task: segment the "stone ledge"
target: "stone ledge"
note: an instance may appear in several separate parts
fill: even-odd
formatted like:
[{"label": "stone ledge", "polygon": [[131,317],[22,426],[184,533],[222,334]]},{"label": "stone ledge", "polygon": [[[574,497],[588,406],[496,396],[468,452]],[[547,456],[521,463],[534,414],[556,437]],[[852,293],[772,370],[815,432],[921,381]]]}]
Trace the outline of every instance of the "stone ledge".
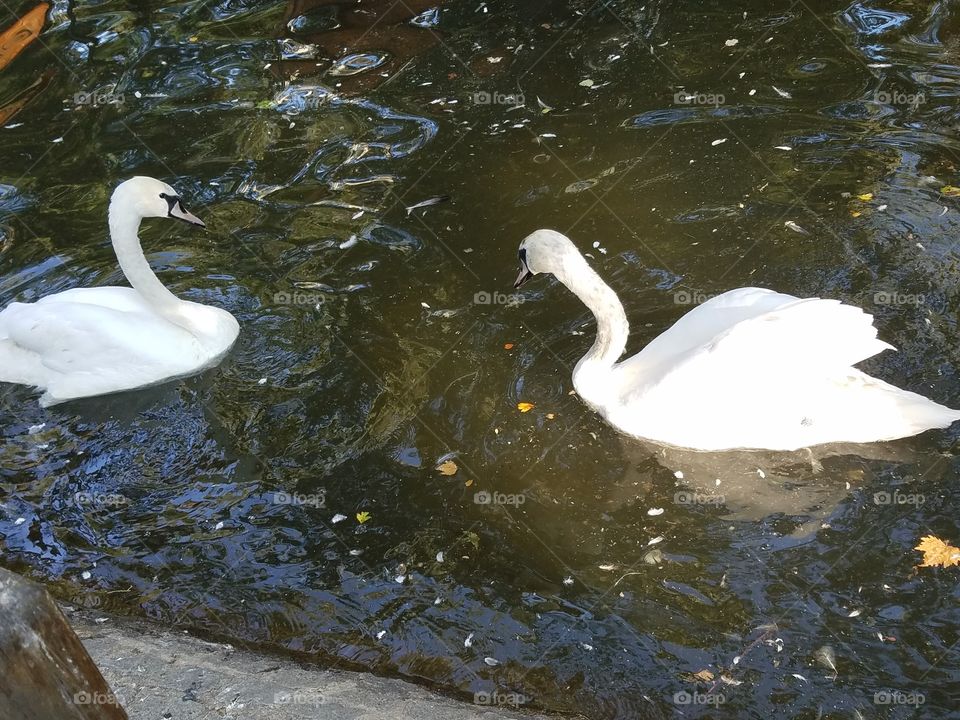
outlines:
[{"label": "stone ledge", "polygon": [[84,613],[67,611],[67,617],[132,720],[207,720],[211,718],[227,720],[550,720],[545,715],[519,710],[472,705],[433,693],[419,685],[357,672],[310,668],[288,659],[265,656],[221,644],[207,642],[183,633],[171,632],[138,620],[108,618],[104,623]]}]

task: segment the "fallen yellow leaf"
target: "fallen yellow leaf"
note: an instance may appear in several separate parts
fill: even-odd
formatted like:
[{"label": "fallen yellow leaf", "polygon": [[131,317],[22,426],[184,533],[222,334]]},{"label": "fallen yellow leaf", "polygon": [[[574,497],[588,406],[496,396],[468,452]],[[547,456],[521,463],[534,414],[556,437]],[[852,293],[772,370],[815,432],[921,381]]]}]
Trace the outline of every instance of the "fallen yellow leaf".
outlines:
[{"label": "fallen yellow leaf", "polygon": [[356,517],[357,521],[361,524],[363,524],[369,520],[371,516],[369,512],[365,511],[356,513]]},{"label": "fallen yellow leaf", "polygon": [[934,536],[930,535],[922,537],[919,545],[915,549],[924,553],[923,561],[920,563],[920,567],[947,567],[955,565],[960,565],[960,548],[954,547]]},{"label": "fallen yellow leaf", "polygon": [[474,481],[472,478],[465,480],[465,487],[469,487],[473,485]]},{"label": "fallen yellow leaf", "polygon": [[708,670],[704,669],[694,674],[694,677],[705,682],[713,681],[714,677],[714,674]]},{"label": "fallen yellow leaf", "polygon": [[857,196],[858,199],[862,201],[867,202],[871,201],[874,198],[873,193],[865,193]]},{"label": "fallen yellow leaf", "polygon": [[437,471],[446,476],[451,476],[456,474],[458,470],[457,464],[452,460],[447,460],[440,464],[436,467]]},{"label": "fallen yellow leaf", "polygon": [[555,414],[553,413],[548,413],[547,412],[546,417],[548,420],[552,420],[555,418]]},{"label": "fallen yellow leaf", "polygon": [[852,217],[857,218],[855,217],[860,217],[862,214],[862,212],[860,211],[852,211],[851,214]]},{"label": "fallen yellow leaf", "polygon": [[941,188],[940,192],[945,196],[952,197],[960,196],[960,187],[948,185]]},{"label": "fallen yellow leaf", "polygon": [[522,413],[528,412],[536,406],[532,403],[526,402],[518,402],[517,405],[517,409]]}]

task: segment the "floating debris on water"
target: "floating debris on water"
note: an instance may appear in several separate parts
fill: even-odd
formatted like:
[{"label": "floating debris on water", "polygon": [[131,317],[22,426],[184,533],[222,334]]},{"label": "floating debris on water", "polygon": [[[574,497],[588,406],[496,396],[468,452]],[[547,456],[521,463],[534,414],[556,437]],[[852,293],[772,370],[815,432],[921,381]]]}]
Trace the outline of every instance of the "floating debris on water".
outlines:
[{"label": "floating debris on water", "polygon": [[427,199],[406,207],[406,212],[408,216],[415,210],[428,207],[450,200],[450,196],[446,195],[442,196],[438,196]]}]

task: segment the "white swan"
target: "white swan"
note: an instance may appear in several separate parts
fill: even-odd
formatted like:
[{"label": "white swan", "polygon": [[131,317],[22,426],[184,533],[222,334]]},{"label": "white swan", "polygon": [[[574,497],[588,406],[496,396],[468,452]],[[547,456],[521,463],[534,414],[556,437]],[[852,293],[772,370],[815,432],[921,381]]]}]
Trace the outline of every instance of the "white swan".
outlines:
[{"label": "white swan", "polygon": [[702,450],[752,449],[793,450],[833,442],[865,443],[907,437],[932,428],[944,428],[960,418],[960,412],[876,379],[851,366],[892,346],[877,339],[871,315],[835,300],[796,297],[758,288],[741,288],[721,294],[690,311],[636,355],[619,363],[629,332],[624,309],[614,291],[596,274],[568,237],[551,230],[538,230],[522,240],[519,252],[521,269],[515,288],[537,273],[552,273],[590,309],[597,320],[597,340],[573,371],[573,384],[578,394],[613,426],[630,435],[680,447]]},{"label": "white swan", "polygon": [[204,224],[185,209],[175,190],[165,183],[148,177],[135,177],[120,184],[112,195],[109,210],[110,236],[119,265],[132,287],[105,287],[73,289],[47,296],[31,304],[14,302],[0,312],[0,381],[33,386],[44,391],[39,403],[44,407],[67,400],[133,389],[193,374],[218,363],[234,343],[240,328],[235,318],[225,310],[181,300],[167,290],[150,268],[139,244],[138,227],[145,217],[172,217],[203,228]]}]

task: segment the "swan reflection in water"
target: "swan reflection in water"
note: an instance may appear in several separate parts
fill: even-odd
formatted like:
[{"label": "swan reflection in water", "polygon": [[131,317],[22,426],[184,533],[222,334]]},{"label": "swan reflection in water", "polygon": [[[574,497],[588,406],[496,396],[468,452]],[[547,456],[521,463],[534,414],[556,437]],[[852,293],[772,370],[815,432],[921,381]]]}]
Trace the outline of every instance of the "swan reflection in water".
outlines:
[{"label": "swan reflection in water", "polygon": [[892,465],[900,468],[898,475],[916,478],[926,484],[949,470],[951,455],[916,448],[916,443],[906,440],[883,443],[861,444],[833,443],[791,452],[750,450],[696,451],[630,438],[621,438],[626,469],[615,495],[607,499],[615,505],[642,500],[649,482],[659,483],[665,469],[673,476],[675,484],[674,503],[685,506],[714,506],[724,520],[756,522],[777,515],[799,520],[789,537],[799,540],[811,538],[858,490],[866,490],[869,503],[884,504],[903,502],[903,498],[923,492],[907,484],[891,486],[883,482]]}]

